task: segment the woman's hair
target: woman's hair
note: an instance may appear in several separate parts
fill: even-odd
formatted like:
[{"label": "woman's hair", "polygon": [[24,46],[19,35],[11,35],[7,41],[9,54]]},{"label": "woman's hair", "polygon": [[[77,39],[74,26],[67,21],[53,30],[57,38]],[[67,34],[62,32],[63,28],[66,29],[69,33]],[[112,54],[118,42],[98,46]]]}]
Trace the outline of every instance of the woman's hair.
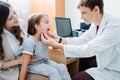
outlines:
[{"label": "woman's hair", "polygon": [[18,41],[19,39],[20,45],[22,45],[23,39],[21,36],[21,31],[19,26],[13,26],[11,29],[11,33],[15,35],[13,36],[15,36]]},{"label": "woman's hair", "polygon": [[[4,49],[3,51],[2,39],[1,35],[2,35],[6,22],[9,15],[11,5],[4,2],[0,1],[0,59],[2,55],[3,57]],[[20,35],[20,29],[18,25],[18,27],[14,27],[14,25],[11,29],[12,34],[16,37],[16,40],[17,38],[20,42],[20,46],[22,44],[23,40],[23,39]],[[17,29],[16,30],[16,28],[17,28]]]},{"label": "woman's hair", "polygon": [[28,34],[33,35],[36,33],[36,30],[34,26],[37,24],[39,25],[40,23],[41,18],[45,15],[47,14],[45,14],[35,13],[31,15],[28,21],[28,29],[27,30]]},{"label": "woman's hair", "polygon": [[104,5],[103,0],[80,0],[80,1],[77,7],[79,9],[80,6],[84,6],[90,8],[92,10],[96,7],[94,6],[98,6],[100,10],[100,12],[102,15],[104,11],[103,10]]},{"label": "woman's hair", "polygon": [[10,5],[6,3],[0,1],[0,59],[4,58],[3,57],[3,52],[5,51],[3,51],[2,38],[1,36],[3,32],[3,27],[4,27],[8,17],[9,13],[9,9]]}]

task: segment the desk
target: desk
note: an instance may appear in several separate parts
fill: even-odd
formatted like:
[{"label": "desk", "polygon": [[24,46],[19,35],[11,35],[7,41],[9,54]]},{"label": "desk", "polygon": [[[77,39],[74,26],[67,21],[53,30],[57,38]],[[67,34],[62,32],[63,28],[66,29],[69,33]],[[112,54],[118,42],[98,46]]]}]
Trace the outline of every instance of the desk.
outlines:
[{"label": "desk", "polygon": [[58,63],[62,63],[66,65],[71,76],[72,76],[76,73],[79,72],[79,58],[74,58],[70,60],[66,60],[68,59],[64,56],[64,51],[60,49],[53,49],[49,48],[47,55],[48,58]]}]

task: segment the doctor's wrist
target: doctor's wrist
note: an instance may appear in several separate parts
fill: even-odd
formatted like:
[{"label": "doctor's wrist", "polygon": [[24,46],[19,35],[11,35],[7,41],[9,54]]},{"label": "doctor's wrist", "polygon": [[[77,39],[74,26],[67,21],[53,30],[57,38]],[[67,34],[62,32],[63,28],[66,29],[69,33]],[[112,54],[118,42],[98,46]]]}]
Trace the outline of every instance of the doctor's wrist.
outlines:
[{"label": "doctor's wrist", "polygon": [[58,43],[62,43],[62,37],[60,37]]}]

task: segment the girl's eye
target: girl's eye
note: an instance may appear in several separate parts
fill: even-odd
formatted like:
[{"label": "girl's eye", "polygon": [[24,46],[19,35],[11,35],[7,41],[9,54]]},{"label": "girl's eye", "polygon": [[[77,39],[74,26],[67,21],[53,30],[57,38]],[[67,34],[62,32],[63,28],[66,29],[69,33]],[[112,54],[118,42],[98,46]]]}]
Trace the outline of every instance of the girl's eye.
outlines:
[{"label": "girl's eye", "polygon": [[47,20],[45,23],[49,23]]}]

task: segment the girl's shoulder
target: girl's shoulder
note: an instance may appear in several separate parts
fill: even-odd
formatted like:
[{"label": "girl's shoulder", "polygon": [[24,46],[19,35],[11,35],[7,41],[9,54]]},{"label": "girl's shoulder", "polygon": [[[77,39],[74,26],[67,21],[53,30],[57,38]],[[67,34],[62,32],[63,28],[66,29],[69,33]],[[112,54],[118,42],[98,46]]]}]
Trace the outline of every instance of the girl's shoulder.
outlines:
[{"label": "girl's shoulder", "polygon": [[28,36],[24,38],[24,43],[31,43],[29,44],[34,43],[35,43],[34,40],[34,38],[33,37],[29,35],[30,36]]}]

